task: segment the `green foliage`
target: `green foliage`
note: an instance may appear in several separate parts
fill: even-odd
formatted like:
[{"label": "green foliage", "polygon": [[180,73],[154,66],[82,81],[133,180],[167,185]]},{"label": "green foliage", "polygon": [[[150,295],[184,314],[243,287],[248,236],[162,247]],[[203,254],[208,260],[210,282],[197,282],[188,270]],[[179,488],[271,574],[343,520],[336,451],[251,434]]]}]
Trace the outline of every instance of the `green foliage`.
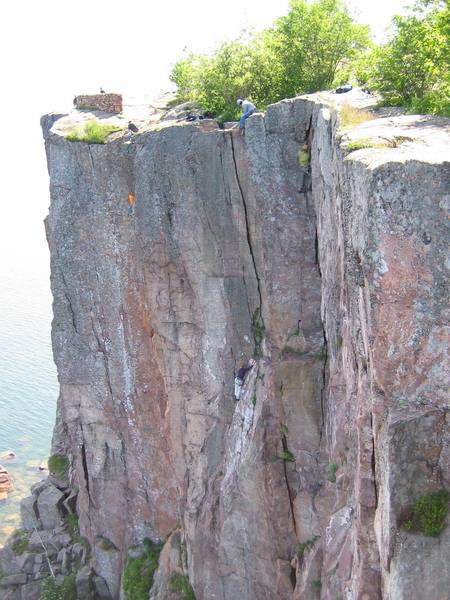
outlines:
[{"label": "green foliage", "polygon": [[368,45],[368,27],[353,23],[344,4],[338,0],[320,0],[309,3],[304,0],[291,0],[289,14],[277,20],[273,32],[273,43],[278,61],[279,83],[279,94],[281,98],[295,96],[301,93],[312,92],[329,88],[332,84],[338,67],[343,61],[350,61],[363,49]]},{"label": "green foliage", "polygon": [[338,465],[335,463],[330,463],[327,468],[327,478],[330,482],[335,483],[336,481],[336,472],[338,469]]},{"label": "green foliage", "polygon": [[440,491],[419,497],[415,502],[401,526],[408,531],[416,531],[428,536],[435,537],[439,535],[444,530],[448,509],[448,503],[450,499],[450,493],[445,489],[441,489]]},{"label": "green foliage", "polygon": [[312,583],[312,585],[315,589],[320,590],[322,586],[321,581],[322,580],[313,580]]},{"label": "green foliage", "polygon": [[337,338],[337,348],[340,349],[342,348],[343,344],[343,339],[342,335],[339,335]]},{"label": "green foliage", "polygon": [[72,513],[65,516],[64,521],[67,526],[69,533],[73,539],[76,535],[79,535],[79,528],[78,517],[76,514]]},{"label": "green foliage", "polygon": [[284,436],[286,436],[288,433],[288,428],[286,424],[282,423],[281,422],[280,427],[281,431]]},{"label": "green foliage", "polygon": [[144,543],[143,555],[139,558],[128,558],[123,576],[122,585],[126,600],[147,600],[151,588],[153,584],[153,576],[158,564],[159,556],[163,546],[163,543],[153,543],[147,538]]},{"label": "green foliage", "polygon": [[256,406],[257,399],[255,395],[252,398],[252,405],[255,406]]},{"label": "green foliage", "polygon": [[393,35],[390,41],[382,47],[374,49],[366,58],[365,71],[360,79],[365,79],[368,85],[380,91],[389,105],[404,105],[409,112],[422,112],[440,114],[450,116],[450,4],[442,2],[419,0],[414,7],[411,14],[404,16],[394,16],[393,21]]},{"label": "green foliage", "polygon": [[[354,140],[350,141],[345,144],[345,149],[350,152],[362,149],[371,148],[376,148],[385,147],[388,145],[385,143],[378,143],[374,141],[369,138],[364,138],[362,139]],[[341,341],[339,346],[339,337],[338,339],[338,348],[342,347],[342,338],[340,338]]]},{"label": "green foliage", "polygon": [[97,120],[93,119],[88,121],[80,128],[76,128],[66,135],[66,140],[73,142],[83,142],[91,144],[104,144],[111,133],[119,131],[123,128],[114,125],[99,123]]},{"label": "green foliage", "polygon": [[243,96],[250,99],[262,110],[269,104],[284,98],[329,87],[333,82],[338,67],[354,59],[368,44],[368,28],[354,23],[350,17],[344,4],[337,0],[317,0],[310,2],[303,0],[291,0],[289,14],[278,19],[271,28],[254,35],[243,35],[237,39],[223,44],[211,55],[189,53],[174,65],[170,79],[177,85],[177,101],[196,101],[206,111],[214,113],[219,121],[236,120],[239,114],[236,99]]},{"label": "green foliage", "polygon": [[46,578],[43,582],[41,600],[77,600],[77,598],[75,574],[70,574],[65,577],[61,584],[58,585],[53,577]]},{"label": "green foliage", "polygon": [[261,345],[264,338],[265,327],[263,321],[260,306],[254,312],[252,319],[251,328],[255,343],[255,351],[256,355],[261,355]]},{"label": "green foliage", "polygon": [[66,456],[55,454],[49,457],[48,464],[49,472],[53,474],[58,477],[64,478],[67,474],[69,469],[69,460]]},{"label": "green foliage", "polygon": [[169,580],[169,585],[170,591],[180,593],[180,600],[196,600],[195,595],[191,586],[187,575],[182,575],[179,573],[173,573]]},{"label": "green foliage", "polygon": [[12,545],[13,550],[16,555],[21,555],[25,553],[28,549],[29,542],[28,541],[27,532],[19,528],[14,534],[14,539]]},{"label": "green foliage", "polygon": [[284,449],[281,456],[282,460],[286,462],[295,462],[295,460],[294,456],[291,451],[287,450],[289,449]]}]

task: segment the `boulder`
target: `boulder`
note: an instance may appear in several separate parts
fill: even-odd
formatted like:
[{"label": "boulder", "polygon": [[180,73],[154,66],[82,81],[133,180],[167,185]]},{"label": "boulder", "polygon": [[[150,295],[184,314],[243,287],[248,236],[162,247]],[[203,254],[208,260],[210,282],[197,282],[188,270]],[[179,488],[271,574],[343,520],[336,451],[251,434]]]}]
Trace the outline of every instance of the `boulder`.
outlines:
[{"label": "boulder", "polygon": [[13,486],[11,478],[7,470],[0,464],[0,500],[5,499],[9,493],[13,490]]},{"label": "boulder", "polygon": [[21,600],[41,600],[42,588],[42,581],[34,581],[21,586],[20,591],[21,589]]},{"label": "boulder", "polygon": [[50,484],[48,484],[40,493],[37,500],[37,508],[39,516],[41,520],[42,526],[45,529],[52,529],[60,525],[62,517],[60,510],[61,504],[64,498],[64,494],[54,486]]},{"label": "boulder", "polygon": [[20,503],[20,509],[22,525],[23,529],[27,531],[31,531],[40,527],[39,520],[36,511],[36,497],[33,495],[22,499]]},{"label": "boulder", "polygon": [[8,587],[16,585],[20,585],[26,583],[27,581],[27,575],[24,573],[15,573],[17,574],[8,575],[4,576],[0,581],[0,587]]}]

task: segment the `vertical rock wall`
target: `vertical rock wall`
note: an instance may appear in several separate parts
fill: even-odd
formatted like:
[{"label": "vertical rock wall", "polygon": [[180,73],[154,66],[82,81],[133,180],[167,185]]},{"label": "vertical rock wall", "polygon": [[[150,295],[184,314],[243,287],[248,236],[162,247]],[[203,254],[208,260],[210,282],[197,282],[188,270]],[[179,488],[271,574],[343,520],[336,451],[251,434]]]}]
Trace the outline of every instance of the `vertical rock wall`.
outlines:
[{"label": "vertical rock wall", "polygon": [[[244,138],[236,131],[203,132],[194,126],[173,127],[98,146],[68,142],[51,131],[52,117],[43,120],[50,175],[52,201],[46,227],[51,251],[54,304],[53,343],[61,390],[53,449],[70,457],[82,531],[92,545],[92,569],[107,581],[112,598],[117,598],[128,548],[146,538],[165,540],[175,529],[186,546],[186,566],[197,600],[406,597],[414,586],[438,582],[435,598],[442,598],[449,580],[439,571],[440,540],[399,533],[396,520],[404,506],[418,495],[448,483],[446,411],[442,410],[443,328],[443,277],[440,269],[445,239],[443,166],[385,159],[346,160],[336,141],[336,123],[326,107],[310,98],[282,102],[249,119]],[[151,597],[169,598],[165,578],[170,577],[174,543],[171,535]],[[237,369],[253,354],[258,362],[247,377],[241,402],[233,400],[233,378]],[[298,167],[298,152],[305,141],[312,143],[311,171]],[[420,569],[426,555],[432,563],[426,578]],[[131,191],[136,198],[133,208],[126,202]]]}]

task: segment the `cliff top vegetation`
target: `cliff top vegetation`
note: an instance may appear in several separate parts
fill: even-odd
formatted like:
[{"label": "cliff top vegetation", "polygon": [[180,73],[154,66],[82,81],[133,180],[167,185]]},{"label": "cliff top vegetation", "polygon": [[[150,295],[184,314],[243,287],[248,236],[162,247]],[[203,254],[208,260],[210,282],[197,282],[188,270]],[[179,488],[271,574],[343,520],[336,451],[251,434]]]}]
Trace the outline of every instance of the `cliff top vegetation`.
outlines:
[{"label": "cliff top vegetation", "polygon": [[381,92],[387,104],[404,106],[408,111],[450,115],[449,95],[450,91],[450,9],[447,2],[436,0],[418,0],[407,17],[394,16],[392,37],[385,45],[377,46],[370,41],[368,26],[356,24],[351,17],[345,4],[339,0],[319,0],[309,3],[304,0],[291,0],[289,14],[276,20],[273,26],[260,33],[251,35],[245,34],[233,41],[224,43],[211,55],[190,53],[175,63],[170,77],[177,87],[177,102],[195,101],[206,111],[214,114],[219,121],[235,120],[239,111],[235,100],[239,97],[248,97],[261,109],[284,98],[331,88],[348,81]]}]

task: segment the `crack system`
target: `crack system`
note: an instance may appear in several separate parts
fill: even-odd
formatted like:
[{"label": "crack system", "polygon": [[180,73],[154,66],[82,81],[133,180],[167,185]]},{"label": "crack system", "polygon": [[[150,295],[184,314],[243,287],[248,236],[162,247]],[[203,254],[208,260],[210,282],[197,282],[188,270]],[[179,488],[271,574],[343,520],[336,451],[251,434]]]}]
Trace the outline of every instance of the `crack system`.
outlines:
[{"label": "crack system", "polygon": [[233,134],[230,132],[231,144],[231,151],[237,184],[242,202],[244,210],[246,229],[246,235],[255,275],[257,286],[259,301],[259,305],[255,311],[252,320],[252,329],[255,345],[255,349],[258,350],[260,346],[262,339],[258,340],[257,332],[254,329],[258,329],[260,333],[264,330],[264,321],[262,315],[262,302],[261,283],[259,278],[253,246],[250,232],[250,228],[248,210],[239,176],[235,153]]}]

